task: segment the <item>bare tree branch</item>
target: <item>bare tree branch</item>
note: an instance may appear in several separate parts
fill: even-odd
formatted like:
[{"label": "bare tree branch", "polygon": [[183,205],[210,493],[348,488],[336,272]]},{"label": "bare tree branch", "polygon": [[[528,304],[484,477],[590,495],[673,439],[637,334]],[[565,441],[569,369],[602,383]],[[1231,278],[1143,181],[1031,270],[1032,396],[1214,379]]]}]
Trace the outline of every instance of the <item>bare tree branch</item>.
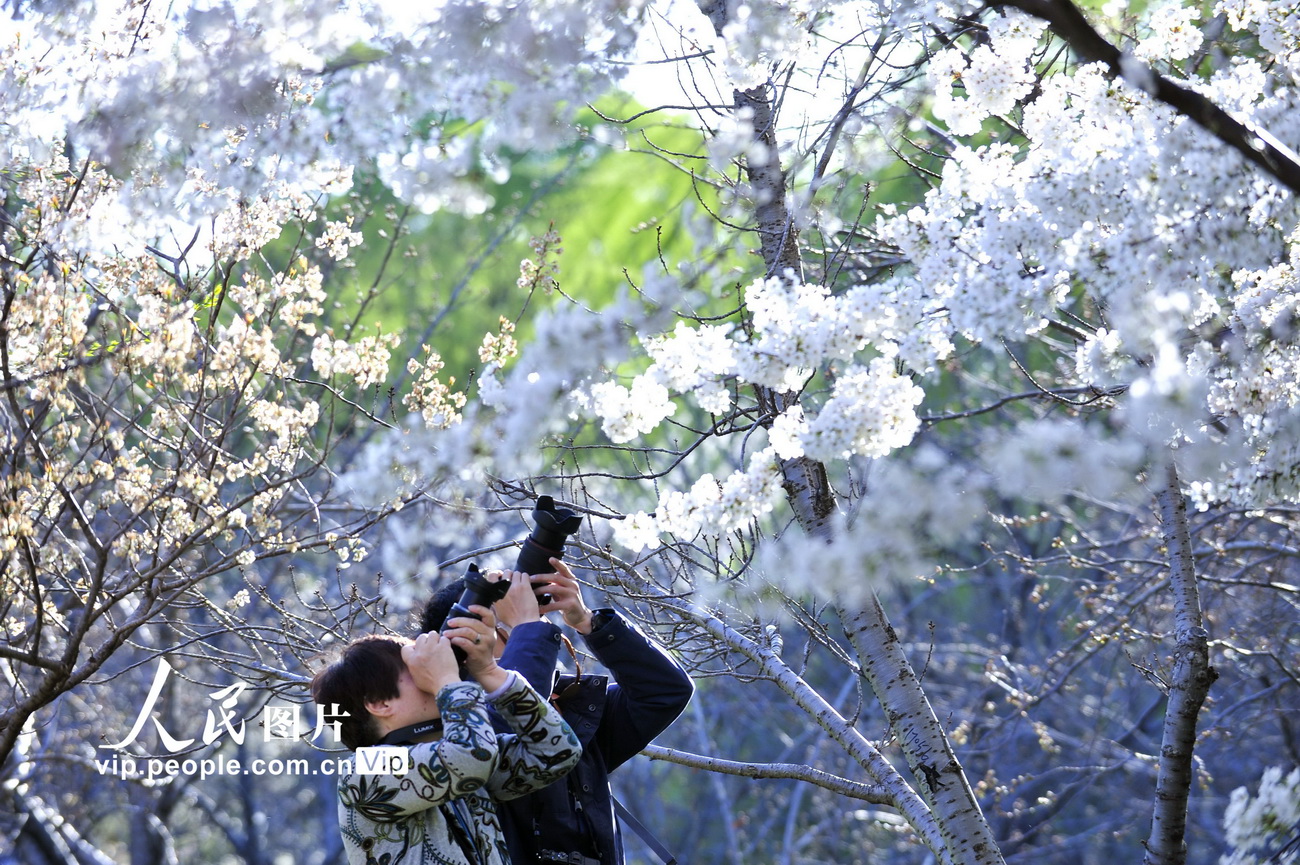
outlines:
[{"label": "bare tree branch", "polygon": [[651,758],[707,771],[756,779],[790,779],[804,781],[842,795],[876,804],[892,805],[894,799],[879,785],[869,785],[836,776],[806,765],[787,763],[758,763],[734,761],[690,753],[651,744],[642,753]]}]

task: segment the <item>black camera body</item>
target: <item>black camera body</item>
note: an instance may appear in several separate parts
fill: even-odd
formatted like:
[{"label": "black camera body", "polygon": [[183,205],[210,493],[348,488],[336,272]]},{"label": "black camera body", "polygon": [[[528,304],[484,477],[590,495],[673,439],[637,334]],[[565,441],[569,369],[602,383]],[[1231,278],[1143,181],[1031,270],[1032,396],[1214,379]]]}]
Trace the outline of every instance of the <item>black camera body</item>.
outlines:
[{"label": "black camera body", "polygon": [[[523,541],[515,566],[516,570],[532,575],[552,572],[549,558],[563,558],[564,548],[569,536],[577,532],[581,526],[582,516],[566,509],[557,509],[551,496],[543,495],[538,497],[533,513],[534,529]],[[543,593],[538,595],[539,605],[551,603],[550,594]]]},{"label": "black camera body", "polygon": [[[497,601],[503,599],[511,584],[507,580],[489,581],[480,571],[476,564],[470,563],[462,580],[465,586],[460,596],[447,613],[439,632],[444,634],[449,628],[448,622],[453,618],[466,617],[481,620],[481,616],[468,609],[471,605],[478,605],[489,608]],[[458,661],[463,663],[467,657],[459,646],[453,646],[453,651]]]},{"label": "black camera body", "polygon": [[470,563],[463,579],[465,587],[460,597],[452,606],[447,618],[459,617],[482,618],[468,609],[471,605],[478,605],[489,608],[497,601],[505,597],[510,585],[507,580],[489,581],[480,571],[476,564]]},{"label": "black camera body", "polygon": [[[581,527],[582,517],[567,509],[557,509],[551,496],[543,495],[538,498],[533,514],[534,529],[524,540],[514,569],[532,575],[552,572],[549,558],[562,558],[566,540]],[[489,607],[506,595],[510,585],[509,580],[489,581],[480,571],[476,564],[471,563],[463,577],[464,589],[445,617],[440,632],[447,631],[446,621],[456,617],[481,618],[467,608],[474,605]],[[539,605],[550,603],[551,595],[543,593],[538,595]],[[463,654],[458,647],[455,654],[463,661]]]}]

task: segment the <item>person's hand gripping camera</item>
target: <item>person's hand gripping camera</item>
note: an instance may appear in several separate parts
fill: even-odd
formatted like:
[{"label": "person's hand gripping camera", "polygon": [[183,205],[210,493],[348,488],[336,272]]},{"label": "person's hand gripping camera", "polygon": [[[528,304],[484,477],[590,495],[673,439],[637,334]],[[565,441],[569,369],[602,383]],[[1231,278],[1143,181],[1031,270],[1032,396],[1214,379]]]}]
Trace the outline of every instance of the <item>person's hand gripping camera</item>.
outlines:
[{"label": "person's hand gripping camera", "polygon": [[[463,579],[463,591],[450,610],[441,615],[431,612],[437,609],[436,599],[430,603],[422,620],[422,629],[436,628],[439,621],[444,621],[439,632],[446,633],[458,617],[476,617],[473,607],[493,607],[504,636],[520,624],[540,621],[546,612],[561,611],[567,623],[575,626],[589,622],[590,614],[583,605],[577,582],[562,561],[566,541],[581,527],[582,517],[570,510],[557,507],[551,496],[541,495],[532,514],[535,527],[522,542],[514,570],[501,572],[500,581],[490,580],[471,563]],[[454,647],[458,659],[464,660],[467,651],[464,646],[457,643]],[[552,588],[562,593],[562,597],[554,597],[549,593]]]},{"label": "person's hand gripping camera", "polygon": [[448,639],[452,646],[456,659],[461,662],[465,673],[476,680],[490,691],[495,689],[489,683],[504,684],[506,675],[496,664],[497,619],[491,606],[503,598],[510,586],[509,577],[501,572],[481,573],[476,565],[471,564],[464,577],[464,591],[452,606],[438,634]]},{"label": "person's hand gripping camera", "polygon": [[510,586],[502,599],[496,602],[493,608],[505,632],[525,623],[538,621],[547,613],[560,611],[566,623],[583,635],[591,632],[591,610],[585,606],[579,583],[562,559],[553,556],[548,563],[554,570],[550,573],[530,575],[520,571],[507,571],[504,578],[509,578]]},{"label": "person's hand gripping camera", "polygon": [[490,692],[505,684],[508,674],[496,664],[496,620],[490,608],[475,604],[469,607],[466,615],[449,618],[441,633],[421,633],[402,648],[401,653],[414,683],[425,692],[435,695],[445,686],[461,680],[461,670]]}]

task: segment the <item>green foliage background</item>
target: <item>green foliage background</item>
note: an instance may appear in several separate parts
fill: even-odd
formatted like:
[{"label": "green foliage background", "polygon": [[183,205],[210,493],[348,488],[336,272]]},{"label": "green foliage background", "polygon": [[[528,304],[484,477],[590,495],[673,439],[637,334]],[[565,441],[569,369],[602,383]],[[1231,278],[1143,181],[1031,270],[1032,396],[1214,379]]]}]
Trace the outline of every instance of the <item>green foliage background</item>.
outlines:
[{"label": "green foliage background", "polygon": [[[669,268],[691,256],[691,242],[677,215],[698,196],[712,195],[675,164],[647,152],[639,161],[636,178],[628,178],[628,157],[590,133],[593,125],[606,123],[589,109],[579,119],[588,132],[580,142],[558,152],[515,153],[509,161],[509,178],[500,183],[481,175],[480,190],[491,203],[483,213],[459,213],[447,210],[424,214],[405,208],[374,178],[360,178],[350,197],[331,203],[329,219],[348,219],[366,240],[351,256],[356,266],[332,271],[326,288],[339,303],[340,320],[356,320],[364,330],[377,326],[409,334],[399,356],[418,353],[421,342],[432,345],[446,361],[446,373],[463,382],[480,364],[476,352],[484,334],[498,330],[498,317],[517,319],[527,306],[534,311],[545,303],[518,287],[520,261],[535,257],[528,243],[553,228],[561,237],[559,291],[591,309],[607,305],[619,291],[639,283],[644,265],[658,261]],[[651,133],[657,146],[679,153],[701,154],[704,146],[697,132],[649,117],[630,127],[631,136]],[[631,115],[636,109],[623,99],[611,99],[600,107],[612,114]],[[523,343],[532,335],[530,315],[519,319],[516,337]]]}]

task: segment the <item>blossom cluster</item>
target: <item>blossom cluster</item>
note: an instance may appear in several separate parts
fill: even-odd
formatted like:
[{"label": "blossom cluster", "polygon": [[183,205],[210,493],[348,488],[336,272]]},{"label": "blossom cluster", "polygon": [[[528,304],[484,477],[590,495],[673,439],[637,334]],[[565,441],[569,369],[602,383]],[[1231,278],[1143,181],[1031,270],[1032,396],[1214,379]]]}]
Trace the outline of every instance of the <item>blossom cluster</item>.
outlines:
[{"label": "blossom cluster", "polygon": [[1149,35],[1139,41],[1134,51],[1135,56],[1149,62],[1165,59],[1179,61],[1191,57],[1203,44],[1203,34],[1194,24],[1200,17],[1200,10],[1193,7],[1188,7],[1176,2],[1170,2],[1153,8],[1148,14]]},{"label": "blossom cluster", "polygon": [[613,524],[614,539],[620,544],[635,551],[659,546],[661,534],[670,534],[680,539],[691,539],[699,536],[716,537],[746,528],[771,511],[781,495],[781,479],[773,450],[769,448],[751,455],[746,466],[720,480],[708,472],[697,478],[688,490],[670,490],[661,495],[654,513],[636,512]]},{"label": "blossom cluster", "polygon": [[731,401],[731,396],[723,384],[720,374],[735,367],[736,355],[730,336],[732,328],[727,325],[690,327],[680,320],[670,335],[663,337],[648,337],[643,344],[648,357],[652,360],[656,378],[665,389],[680,393],[693,392],[697,403],[706,411],[716,414],[724,414]]},{"label": "blossom cluster", "polygon": [[318,236],[315,241],[315,247],[327,250],[331,258],[338,262],[347,260],[350,248],[361,244],[364,238],[361,232],[354,231],[346,222],[332,221],[326,225],[325,231]]},{"label": "blossom cluster", "polygon": [[1236,30],[1251,30],[1256,34],[1261,48],[1269,52],[1295,76],[1300,75],[1300,8],[1288,0],[1220,0],[1215,7],[1215,13],[1226,15],[1230,26]]},{"label": "blossom cluster", "polygon": [[[1031,60],[1039,45],[1039,38],[1046,26],[1043,22],[1018,13],[994,17],[988,27],[988,43],[977,47],[967,56],[956,50],[943,51],[928,67],[927,74],[934,90],[934,111],[936,116],[944,120],[954,135],[970,135],[979,131],[985,117],[1006,115],[1031,90],[1037,77]],[[954,91],[954,85],[961,82],[965,97],[958,97]]]},{"label": "blossom cluster", "polygon": [[627,442],[651,432],[675,409],[667,388],[650,376],[641,375],[635,378],[629,387],[610,381],[598,382],[590,386],[587,392],[578,397],[587,409],[602,419],[604,432],[616,443]]},{"label": "blossom cluster", "polygon": [[851,366],[836,378],[831,396],[806,428],[797,434],[806,455],[823,462],[845,459],[858,455],[870,458],[882,457],[910,443],[921,426],[917,411],[924,395],[923,390],[897,371],[894,362],[886,358],[875,358],[867,367]]},{"label": "blossom cluster", "polygon": [[445,364],[440,355],[429,346],[425,344],[422,348],[425,359],[412,358],[408,360],[406,370],[415,378],[410,391],[403,398],[403,403],[407,409],[420,413],[426,425],[432,428],[445,428],[459,421],[466,401],[465,393],[453,390],[455,383],[454,377],[444,383],[438,377]]},{"label": "blossom cluster", "polygon": [[383,333],[351,340],[337,339],[327,332],[317,337],[313,343],[310,356],[313,368],[323,377],[344,376],[358,388],[365,389],[383,382],[387,379],[391,357],[391,348],[400,342],[400,336],[392,333]]},{"label": "blossom cluster", "polygon": [[1294,769],[1285,775],[1281,767],[1271,767],[1262,774],[1257,792],[1253,797],[1246,787],[1234,789],[1224,816],[1226,839],[1233,850],[1219,860],[1222,865],[1260,865],[1265,862],[1294,863],[1298,857],[1293,840],[1300,822],[1300,769]]},{"label": "blossom cluster", "polygon": [[[746,288],[746,306],[751,325],[749,334],[722,325],[689,326],[677,321],[672,333],[642,338],[645,351],[654,362],[628,386],[602,381],[576,394],[580,405],[601,419],[605,432],[615,442],[625,442],[652,431],[675,410],[672,393],[689,394],[703,410],[721,414],[733,401],[727,380],[764,386],[779,392],[794,392],[825,362],[850,359],[872,343],[892,357],[899,353],[894,339],[901,336],[903,307],[891,306],[870,286],[857,287],[835,296],[825,287],[775,277],[755,281]],[[899,382],[891,360],[877,359],[867,368],[845,368],[823,410],[824,418],[807,426],[808,448],[822,455],[882,454],[909,441],[916,428],[915,406],[920,403],[920,390]],[[800,455],[783,446],[782,457]]]},{"label": "blossom cluster", "polygon": [[489,333],[485,335],[478,352],[480,361],[499,367],[518,354],[518,343],[514,336],[515,323],[501,315],[497,334]]},{"label": "blossom cluster", "polygon": [[[132,575],[185,567],[182,552],[203,549],[208,556],[246,566],[259,558],[319,541],[321,526],[285,520],[286,493],[334,444],[320,432],[330,396],[386,380],[391,334],[336,336],[328,320],[320,267],[301,256],[280,270],[264,268],[259,246],[277,239],[287,220],[315,221],[309,199],[285,184],[272,184],[261,198],[250,198],[206,180],[190,190],[214,215],[204,230],[179,232],[147,253],[137,242],[117,250],[90,242],[108,203],[121,201],[123,183],[94,161],[74,168],[61,150],[28,160],[10,177],[14,219],[3,228],[6,249],[40,250],[8,264],[5,283],[12,289],[3,337],[7,379],[14,389],[2,423],[12,464],[25,469],[0,476],[4,540],[0,555],[12,554],[23,538],[46,537],[28,558],[48,586],[72,585],[81,574],[104,567],[114,590],[126,596]],[[69,496],[111,560],[91,563],[92,550],[67,523]],[[353,562],[363,551],[343,542],[338,554]]]},{"label": "blossom cluster", "polygon": [[[1300,496],[1291,446],[1297,380],[1285,305],[1290,277],[1287,238],[1297,226],[1296,202],[1212,137],[1097,64],[1042,76],[1032,100],[1024,103],[1018,127],[1025,140],[955,146],[938,185],[916,207],[880,216],[876,231],[912,264],[885,284],[895,302],[915,306],[925,300],[944,312],[929,319],[949,334],[976,344],[1034,338],[1062,308],[1084,293],[1105,311],[1105,321],[1079,335],[1074,373],[1079,383],[1102,387],[1121,382],[1127,387],[1117,415],[1131,444],[1110,455],[1095,453],[1101,465],[1133,466],[1132,456],[1147,445],[1177,445],[1201,483],[1200,492],[1245,502]],[[966,55],[956,46],[942,51],[931,66],[937,110],[955,136],[972,135],[995,110],[976,69],[978,56],[1007,54],[1018,72],[1032,56],[1038,25],[1022,27],[1010,16],[989,29],[989,42]],[[1293,83],[1287,68],[1265,71],[1256,61],[1242,59],[1187,85],[1282,141],[1300,142]],[[1202,46],[1194,9],[1166,3],[1146,10],[1136,54],[1162,63],[1188,56]],[[1040,426],[1044,439],[1035,463],[1061,465],[1061,446],[1094,452],[1097,442],[1060,440],[1061,426]],[[1287,19],[1270,4],[1221,4],[1237,27]],[[1265,324],[1248,314],[1261,286],[1281,313]],[[1018,476],[1014,447],[999,449],[1007,477]],[[966,87],[967,105],[955,111],[950,86],[959,79]],[[1023,100],[1020,84],[1005,80],[992,92]],[[936,353],[912,364],[923,370],[944,357]],[[1223,327],[1229,338],[1205,339]]]},{"label": "blossom cluster", "polygon": [[[398,196],[429,210],[443,206],[482,207],[482,197],[469,177],[483,171],[502,179],[506,163],[496,154],[525,140],[541,147],[564,139],[572,110],[606,89],[621,73],[620,57],[635,41],[643,0],[606,0],[584,4],[544,0],[503,11],[494,3],[439,4],[419,9],[391,3],[308,0],[252,5],[222,0],[194,5],[75,0],[0,21],[0,101],[7,129],[0,165],[44,158],[68,142],[123,177],[137,170],[141,179],[117,202],[138,219],[199,205],[185,195],[192,167],[204,168],[214,183],[256,201],[271,183],[286,183],[297,189],[322,189],[321,166],[371,163]],[[357,240],[350,228],[333,226],[322,238],[323,247],[338,260]],[[429,124],[438,117],[467,118],[469,123]]]},{"label": "blossom cluster", "polygon": [[808,40],[797,22],[814,10],[806,8],[817,4],[802,2],[777,2],[773,3],[727,5],[722,7],[730,13],[722,26],[720,34],[710,34],[712,46],[718,56],[724,79],[737,90],[749,90],[763,85],[775,64],[789,61]]},{"label": "blossom cluster", "polygon": [[551,283],[555,281],[559,273],[558,257],[563,253],[560,235],[552,228],[540,236],[531,238],[529,244],[535,258],[527,258],[520,262],[520,275],[515,284],[522,290],[531,291],[539,287],[549,288]]},{"label": "blossom cluster", "polygon": [[[771,420],[769,439],[772,456],[784,460],[804,457],[832,461],[861,456],[878,458],[908,444],[919,430],[918,410],[924,391],[899,371],[897,358],[906,308],[889,304],[874,288],[862,285],[837,296],[823,286],[799,283],[786,276],[756,280],[746,288],[747,331],[740,331],[725,325],[689,326],[679,320],[670,333],[641,338],[652,364],[627,385],[599,380],[574,390],[572,397],[580,409],[600,419],[605,434],[614,442],[629,442],[649,434],[676,411],[675,394],[714,414],[724,413],[735,400],[733,389],[738,384],[760,385],[781,392],[797,392],[808,377],[828,363],[841,362],[828,397],[814,413],[812,403],[799,403]],[[672,491],[661,497],[652,531],[648,516],[638,516],[617,529],[619,538],[641,538],[658,532],[722,534],[735,528],[733,508],[713,509],[704,505],[715,482],[710,475],[686,492]],[[853,360],[869,344],[886,353],[861,365]],[[751,473],[736,472],[728,483],[753,484]],[[767,512],[764,504],[751,515]]]},{"label": "blossom cluster", "polygon": [[[510,328],[503,326],[498,334],[487,334],[483,346],[492,358],[476,377],[476,390],[458,389],[454,380],[441,381],[443,361],[436,351],[426,345],[424,359],[409,360],[407,370],[415,378],[404,406],[421,416],[403,421],[400,428],[373,437],[343,481],[363,501],[380,501],[435,478],[446,482],[449,496],[464,483],[467,492],[481,490],[483,475],[510,476],[528,474],[543,465],[547,455],[541,444],[554,436],[572,434],[579,405],[570,397],[598,380],[602,373],[601,362],[616,363],[628,354],[628,342],[621,312],[630,312],[634,304],[625,300],[597,317],[580,308],[546,308],[533,319],[534,337],[527,343],[511,344]],[[518,353],[507,358],[501,351],[507,347]]]},{"label": "blossom cluster", "polygon": [[1293,500],[1300,496],[1300,451],[1294,444],[1294,433],[1300,426],[1300,316],[1297,299],[1300,294],[1300,277],[1293,262],[1297,247],[1293,245],[1291,258],[1264,269],[1238,271],[1231,276],[1238,291],[1231,298],[1231,312],[1227,318],[1233,336],[1216,347],[1202,349],[1207,358],[1201,362],[1210,381],[1207,398],[1208,409],[1217,416],[1235,418],[1240,424],[1240,457],[1203,489],[1203,498],[1245,502],[1274,499]]}]

